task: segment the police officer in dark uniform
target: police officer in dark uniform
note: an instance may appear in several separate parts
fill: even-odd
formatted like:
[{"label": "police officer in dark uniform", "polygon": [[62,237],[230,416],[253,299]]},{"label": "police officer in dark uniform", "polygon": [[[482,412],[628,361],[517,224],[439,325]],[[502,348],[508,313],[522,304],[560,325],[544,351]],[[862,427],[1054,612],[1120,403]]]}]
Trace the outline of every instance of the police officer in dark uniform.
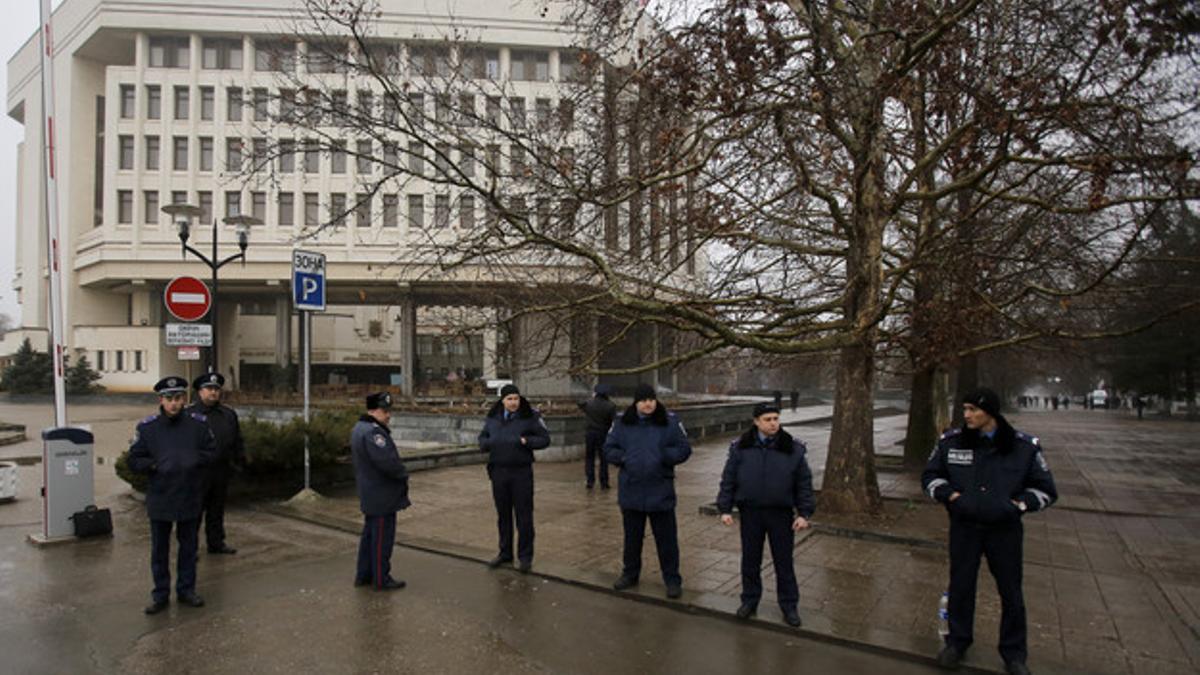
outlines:
[{"label": "police officer in dark uniform", "polygon": [[798,610],[799,592],[793,564],[794,532],[808,528],[815,506],[811,471],[806,460],[806,445],[781,429],[779,409],[765,402],[756,405],[753,411],[755,425],[730,444],[728,457],[721,477],[717,506],[724,525],[733,525],[732,509],[736,504],[740,516],[742,591],[737,617],[745,619],[755,614],[762,592],[761,570],[764,539],[769,540],[777,582],[777,596],[785,622],[794,628],[802,625]]},{"label": "police officer in dark uniform", "polygon": [[963,399],[964,426],[943,433],[922,475],[922,488],[931,498],[945,505],[949,514],[950,579],[948,613],[949,631],[937,661],[944,668],[956,668],[973,640],[973,624],[977,581],[981,557],[985,556],[999,592],[1002,608],[999,649],[1008,672],[1017,675],[1028,673],[1026,619],[1022,588],[1023,530],[1021,520],[1026,513],[1043,510],[1057,499],[1055,484],[1037,439],[1014,429],[1000,413],[1000,400],[995,392],[982,387],[966,394]]},{"label": "police officer in dark uniform", "polygon": [[128,457],[128,466],[133,472],[150,475],[145,502],[150,522],[151,544],[151,568],[154,584],[151,604],[145,608],[145,614],[157,614],[168,607],[171,580],[169,570],[170,536],[174,526],[178,543],[176,594],[179,603],[193,607],[202,607],[205,601],[195,592],[199,518],[201,513],[204,468],[216,459],[216,443],[203,415],[184,409],[188,381],[180,377],[166,377],[153,386],[160,403],[159,412],[142,420],[137,426]]},{"label": "police officer in dark uniform", "polygon": [[218,459],[207,467],[203,503],[203,518],[208,553],[232,555],[237,551],[226,544],[226,535],[224,525],[225,502],[230,480],[235,467],[245,465],[244,444],[236,411],[220,403],[225,379],[221,374],[213,372],[201,375],[192,382],[193,389],[197,392],[198,398],[188,410],[204,416],[216,440]]},{"label": "police officer in dark uniform", "polygon": [[593,489],[596,477],[595,464],[598,459],[600,471],[600,485],[602,490],[609,490],[609,478],[608,463],[604,456],[603,447],[606,436],[616,416],[616,406],[610,399],[612,388],[606,384],[597,384],[594,389],[594,397],[578,404],[587,419],[585,438],[586,448],[585,467],[586,489]]},{"label": "police officer in dark uniform", "polygon": [[654,387],[641,383],[634,391],[634,402],[613,425],[605,441],[605,452],[609,462],[619,467],[618,503],[622,511],[624,537],[622,574],[613,584],[614,590],[625,590],[638,584],[641,568],[641,557],[646,521],[650,521],[668,599],[680,598],[682,581],[679,571],[680,559],[675,511],[674,467],[684,462],[690,457],[692,450],[682,423],[658,401]]},{"label": "police officer in dark uniform", "polygon": [[534,460],[533,451],[547,447],[551,440],[540,413],[534,409],[513,384],[508,384],[500,389],[500,399],[490,409],[478,438],[480,449],[488,453],[487,471],[491,481],[499,534],[499,552],[487,565],[493,569],[513,561],[513,527],[514,513],[519,537],[517,554],[519,571],[526,573],[530,572],[534,550],[534,528],[533,521],[534,489],[532,464]]},{"label": "police officer in dark uniform", "polygon": [[395,541],[396,513],[411,505],[408,495],[408,474],[392,438],[389,426],[392,401],[389,392],[380,392],[366,396],[367,413],[361,416],[353,428],[351,438],[351,450],[361,510],[364,515],[364,524],[358,553],[355,586],[371,585],[377,590],[387,591],[404,588],[406,583],[391,576],[391,557]]}]

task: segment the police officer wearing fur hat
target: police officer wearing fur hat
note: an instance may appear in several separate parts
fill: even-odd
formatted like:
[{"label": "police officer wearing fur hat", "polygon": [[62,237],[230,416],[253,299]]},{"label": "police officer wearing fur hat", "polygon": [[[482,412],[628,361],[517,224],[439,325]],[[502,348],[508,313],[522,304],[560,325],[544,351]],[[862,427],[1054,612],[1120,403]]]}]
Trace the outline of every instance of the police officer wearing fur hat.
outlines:
[{"label": "police officer wearing fur hat", "polygon": [[151,546],[151,569],[154,585],[151,604],[145,608],[145,614],[157,614],[168,607],[171,582],[169,564],[171,530],[175,528],[178,541],[176,593],[178,602],[191,607],[202,607],[205,601],[195,592],[199,521],[202,505],[202,493],[205,467],[217,459],[216,443],[203,415],[184,409],[188,382],[184,378],[171,376],[161,380],[153,387],[159,399],[159,411],[138,423],[128,455],[128,465],[132,472],[149,475],[145,503],[150,522]]},{"label": "police officer wearing fur hat", "polygon": [[352,430],[351,451],[361,511],[364,515],[364,526],[360,539],[355,580],[355,586],[370,585],[381,592],[405,588],[406,582],[392,578],[390,562],[395,540],[396,513],[411,505],[408,495],[408,474],[392,438],[389,426],[392,401],[389,392],[379,392],[366,396],[367,412],[359,418]]},{"label": "police officer wearing fur hat", "polygon": [[1044,510],[1057,500],[1057,491],[1038,439],[1013,428],[1000,412],[1001,402],[996,392],[982,387],[963,396],[964,426],[943,433],[922,475],[922,489],[933,499],[945,505],[949,515],[950,580],[948,613],[949,631],[937,661],[944,668],[957,668],[972,641],[977,579],[982,556],[986,558],[1000,596],[1002,608],[999,647],[1007,672],[1017,675],[1028,673],[1025,605],[1022,592],[1023,538],[1022,519],[1027,513]]},{"label": "police officer wearing fur hat", "polygon": [[811,471],[806,460],[806,446],[781,428],[778,406],[765,402],[757,404],[753,411],[754,425],[731,444],[720,482],[717,504],[723,525],[733,525],[732,511],[736,504],[740,516],[742,592],[737,617],[745,619],[755,614],[762,595],[761,569],[764,539],[769,541],[776,575],[777,597],[785,622],[794,628],[802,625],[797,606],[799,596],[793,561],[794,532],[808,528],[815,506]]},{"label": "police officer wearing fur hat", "polygon": [[487,564],[492,569],[513,561],[513,528],[514,514],[519,537],[517,553],[518,569],[523,573],[530,572],[534,550],[534,529],[533,520],[534,488],[532,464],[534,460],[533,451],[547,447],[551,440],[540,413],[532,407],[514,384],[507,384],[500,389],[500,399],[490,409],[478,438],[480,450],[488,453],[487,471],[491,482],[499,535],[498,555]]},{"label": "police officer wearing fur hat", "polygon": [[659,402],[654,387],[640,383],[634,391],[634,402],[613,425],[605,441],[605,454],[609,462],[620,468],[618,483],[618,502],[622,512],[624,537],[622,573],[613,585],[615,590],[624,590],[638,584],[641,568],[641,557],[646,521],[650,521],[668,599],[680,598],[682,581],[679,571],[680,560],[675,512],[674,467],[686,461],[692,450],[682,423]]},{"label": "police officer wearing fur hat", "polygon": [[236,549],[227,545],[224,524],[225,503],[230,480],[235,467],[243,466],[245,462],[244,444],[236,411],[221,403],[222,391],[225,379],[221,374],[213,372],[200,375],[191,384],[199,397],[188,410],[204,416],[215,438],[218,455],[216,461],[207,467],[203,501],[203,518],[208,554],[236,554]]}]

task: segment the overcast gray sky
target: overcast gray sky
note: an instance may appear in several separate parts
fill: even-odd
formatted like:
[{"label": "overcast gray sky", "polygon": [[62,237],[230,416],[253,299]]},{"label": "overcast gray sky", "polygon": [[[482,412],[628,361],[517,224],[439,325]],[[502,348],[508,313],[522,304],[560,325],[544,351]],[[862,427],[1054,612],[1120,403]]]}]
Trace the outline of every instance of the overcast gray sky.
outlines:
[{"label": "overcast gray sky", "polygon": [[[20,318],[20,312],[12,286],[14,272],[16,161],[16,148],[23,135],[23,127],[4,114],[0,123],[0,312],[7,314],[17,323]],[[0,69],[0,92],[7,93],[7,62],[24,42],[37,31],[39,20],[39,0],[7,0],[4,4],[4,19],[0,23],[0,53],[4,67]],[[51,0],[54,6],[60,5],[61,0]]]}]

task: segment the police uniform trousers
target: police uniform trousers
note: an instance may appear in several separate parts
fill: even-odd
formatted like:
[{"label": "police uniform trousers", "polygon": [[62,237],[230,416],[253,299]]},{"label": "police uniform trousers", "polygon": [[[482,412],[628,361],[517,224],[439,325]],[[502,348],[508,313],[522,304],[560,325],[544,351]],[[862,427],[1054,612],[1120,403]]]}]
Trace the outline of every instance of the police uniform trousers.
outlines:
[{"label": "police uniform trousers", "polygon": [[365,584],[370,583],[379,589],[390,577],[391,565],[390,561],[395,543],[396,521],[396,513],[381,516],[365,516],[363,529],[360,539],[356,571],[356,583]]},{"label": "police uniform trousers", "polygon": [[522,562],[532,562],[534,551],[534,539],[535,535],[533,521],[534,493],[533,470],[532,465],[512,466],[492,465],[490,473],[494,503],[497,513],[497,521],[499,536],[499,556],[511,560],[513,556],[513,530],[514,514],[518,533],[518,543],[517,558]]},{"label": "police uniform trousers", "polygon": [[679,569],[680,558],[677,531],[676,518],[674,510],[648,512],[635,510],[622,509],[624,533],[623,576],[635,580],[639,578],[642,564],[642,549],[645,536],[645,523],[649,519],[655,542],[659,561],[664,581],[667,586],[680,586],[682,581]]},{"label": "police uniform trousers", "polygon": [[603,446],[607,435],[607,431],[596,431],[588,430],[585,435],[586,450],[585,467],[586,484],[590,487],[595,484],[596,473],[594,464],[598,458],[600,473],[600,483],[602,487],[609,487],[609,475],[608,464],[603,451]]},{"label": "police uniform trousers", "polygon": [[151,569],[154,585],[152,596],[155,603],[168,602],[170,594],[171,578],[169,565],[171,532],[174,527],[178,544],[176,591],[177,597],[185,597],[195,593],[199,520],[178,521],[150,520],[151,546]]},{"label": "police uniform trousers", "polygon": [[1002,609],[999,642],[999,652],[1005,661],[1025,661],[1027,654],[1026,612],[1022,592],[1023,552],[1023,527],[1019,522],[1000,526],[988,526],[951,519],[949,535],[950,547],[950,580],[948,613],[949,633],[945,641],[962,651],[972,644],[977,581],[981,559],[985,556],[999,592]]},{"label": "police uniform trousers", "polygon": [[776,591],[780,607],[786,609],[796,609],[799,597],[797,581],[793,564],[794,534],[792,528],[794,517],[792,508],[766,508],[739,506],[739,520],[742,550],[741,563],[742,585],[741,599],[743,603],[757,606],[763,592],[761,574],[764,540],[769,541],[777,583]]},{"label": "police uniform trousers", "polygon": [[205,475],[202,516],[208,550],[221,550],[225,545],[226,534],[224,524],[225,505],[230,477],[228,468],[222,467],[209,467]]}]

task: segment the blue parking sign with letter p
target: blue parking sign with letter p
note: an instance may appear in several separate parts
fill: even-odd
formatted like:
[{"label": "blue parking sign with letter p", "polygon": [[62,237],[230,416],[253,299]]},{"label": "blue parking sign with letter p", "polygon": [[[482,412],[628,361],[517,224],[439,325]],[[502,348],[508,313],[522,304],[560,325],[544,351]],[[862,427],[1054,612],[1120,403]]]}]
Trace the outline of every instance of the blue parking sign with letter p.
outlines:
[{"label": "blue parking sign with letter p", "polygon": [[293,303],[295,308],[299,310],[316,311],[324,311],[326,302],[325,293],[325,258],[324,254],[301,251],[293,251],[293,273],[292,277]]}]

